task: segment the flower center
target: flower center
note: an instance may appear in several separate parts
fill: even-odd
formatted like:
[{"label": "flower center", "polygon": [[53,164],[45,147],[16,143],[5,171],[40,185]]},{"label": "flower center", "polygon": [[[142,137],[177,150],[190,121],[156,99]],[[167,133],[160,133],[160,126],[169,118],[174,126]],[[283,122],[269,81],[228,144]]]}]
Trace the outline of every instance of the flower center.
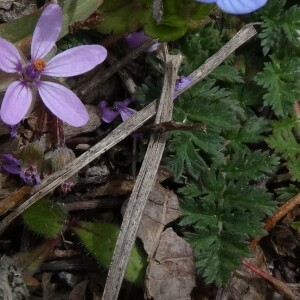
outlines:
[{"label": "flower center", "polygon": [[33,65],[36,69],[36,70],[40,71],[40,72],[44,70],[47,64],[46,63],[44,59],[38,59],[34,61],[33,64]]},{"label": "flower center", "polygon": [[38,59],[36,60],[28,66],[25,69],[24,76],[25,74],[26,79],[31,80],[35,80],[39,78],[41,74],[41,72],[45,69],[46,65],[47,65],[45,60],[43,59]]}]

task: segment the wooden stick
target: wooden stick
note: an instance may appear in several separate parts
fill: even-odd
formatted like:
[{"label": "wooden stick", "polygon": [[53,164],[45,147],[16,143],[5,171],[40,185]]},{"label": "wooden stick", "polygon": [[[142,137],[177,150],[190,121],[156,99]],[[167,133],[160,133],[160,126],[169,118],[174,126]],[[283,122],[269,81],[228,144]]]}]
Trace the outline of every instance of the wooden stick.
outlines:
[{"label": "wooden stick", "polygon": [[[0,236],[3,232],[14,219],[20,215],[29,207],[35,203],[61,184],[67,179],[98,157],[117,144],[144,124],[153,117],[156,111],[156,101],[154,101],[121,124],[110,133],[107,137],[100,141],[86,152],[67,165],[63,170],[54,173],[47,177],[38,185],[34,187],[30,193],[31,197],[5,218],[4,218],[0,224]],[[192,80],[189,86],[177,92],[178,95],[182,94],[186,90],[204,78],[226,59],[231,54],[239,47],[255,35],[256,31],[253,26],[246,25],[226,44],[215,54],[211,57],[201,66],[190,75]]]},{"label": "wooden stick", "polygon": [[[102,298],[104,300],[110,300],[117,299],[132,248],[135,242],[138,229],[146,202],[148,198],[155,180],[157,172],[163,153],[167,139],[165,133],[155,133],[151,135],[147,150],[138,176],[127,206],[112,260]],[[164,43],[165,68],[164,83],[157,113],[156,115],[155,124],[172,120],[173,102],[173,95],[177,72],[180,66],[182,59],[182,55],[170,56],[167,52],[167,48]]]}]

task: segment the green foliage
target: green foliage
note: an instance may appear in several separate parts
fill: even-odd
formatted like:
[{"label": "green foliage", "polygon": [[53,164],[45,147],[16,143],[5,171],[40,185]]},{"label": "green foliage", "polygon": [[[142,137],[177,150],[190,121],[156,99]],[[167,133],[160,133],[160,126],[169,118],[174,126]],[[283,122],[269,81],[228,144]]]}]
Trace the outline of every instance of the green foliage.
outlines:
[{"label": "green foliage", "polygon": [[276,115],[279,116],[286,116],[292,111],[293,105],[296,99],[300,97],[300,90],[298,81],[300,66],[300,59],[296,58],[287,60],[277,60],[273,55],[271,61],[266,63],[263,72],[258,73],[255,79],[257,84],[261,86],[267,90],[263,97],[264,101],[264,105],[269,105],[273,108]]},{"label": "green foliage", "polygon": [[[208,282],[214,282],[218,285],[222,285],[228,280],[231,271],[238,267],[243,257],[249,254],[247,241],[252,237],[256,237],[263,234],[261,220],[264,215],[274,210],[274,204],[271,200],[271,195],[266,192],[266,190],[255,185],[254,182],[266,176],[275,168],[277,161],[274,157],[270,157],[269,162],[274,165],[269,170],[266,163],[264,166],[259,166],[261,162],[259,159],[267,157],[264,153],[256,152],[253,154],[248,154],[251,160],[250,167],[239,165],[238,162],[244,162],[248,159],[246,154],[239,157],[235,157],[225,165],[218,171],[212,170],[204,172],[199,180],[194,182],[191,187],[182,188],[179,192],[184,196],[181,205],[183,217],[180,223],[182,226],[193,225],[194,232],[185,234],[188,240],[194,248],[199,272],[205,277]],[[237,170],[237,164],[241,169]]]},{"label": "green foliage", "polygon": [[203,64],[208,57],[218,51],[222,46],[221,38],[219,30],[214,27],[210,25],[210,26],[200,28],[192,34],[187,34],[179,40],[176,45],[180,51],[186,59],[182,62],[181,71],[183,74],[188,74],[192,72],[201,65]]},{"label": "green foliage", "polygon": [[279,52],[286,51],[291,48],[288,46],[292,44],[292,47],[300,45],[299,43],[297,30],[300,30],[299,17],[300,19],[300,8],[295,5],[287,9],[283,9],[286,3],[286,0],[274,0],[269,2],[265,9],[261,10],[261,18],[263,22],[261,26],[263,28],[259,34],[261,40],[262,49],[265,56],[271,49]]},{"label": "green foliage", "polygon": [[293,180],[300,181],[300,162],[299,157],[300,151],[300,147],[294,134],[294,130],[297,130],[299,125],[297,119],[293,118],[288,118],[283,120],[273,122],[273,131],[272,135],[267,138],[267,141],[270,147],[274,149],[277,153],[281,154],[283,158],[287,161],[287,166],[289,170]]},{"label": "green foliage", "polygon": [[275,155],[271,155],[267,152],[263,152],[259,150],[251,152],[249,150],[244,152],[235,152],[232,157],[225,165],[222,169],[223,172],[226,172],[228,178],[232,179],[241,178],[250,179],[259,181],[264,179],[266,175],[272,175],[276,170],[279,163],[279,159]]},{"label": "green foliage", "polygon": [[145,34],[154,38],[158,38],[162,41],[168,41],[177,39],[185,34],[189,27],[194,25],[208,16],[213,11],[213,6],[196,3],[191,0],[163,0],[163,12],[162,19],[158,25],[152,14],[152,0],[111,0],[106,2],[99,8],[99,12],[103,18],[103,22],[95,27],[100,32],[105,33],[122,34],[135,31],[143,27]]},{"label": "green foliage", "polygon": [[42,199],[27,209],[22,215],[24,221],[29,228],[35,232],[41,234],[48,238],[56,236],[64,230],[68,215],[67,211],[62,206],[51,201],[47,199]]},{"label": "green foliage", "polygon": [[230,147],[237,150],[241,150],[248,149],[247,143],[249,145],[254,143],[258,143],[264,141],[265,137],[262,135],[270,131],[269,123],[266,119],[257,117],[253,115],[246,120],[242,125],[242,126],[237,129],[228,131],[226,134],[226,138],[228,141]]},{"label": "green foliage", "polygon": [[286,186],[281,188],[277,188],[275,191],[277,195],[277,199],[279,200],[283,200],[284,201],[288,200],[293,197],[297,194],[299,193],[299,188],[298,188],[293,184],[289,184],[289,186]]},{"label": "green foliage", "polygon": [[[73,227],[73,229],[90,253],[96,258],[99,263],[109,269],[113,253],[120,229],[118,225],[105,223],[80,222],[79,224]],[[139,284],[143,284],[145,272],[147,264],[147,258],[145,253],[143,249],[139,246],[135,245],[132,250],[125,274],[125,278],[130,281]]]},{"label": "green foliage", "polygon": [[[274,211],[276,205],[272,200],[272,193],[268,192],[263,183],[269,180],[276,172],[280,162],[279,157],[269,151],[265,139],[272,130],[269,119],[256,113],[262,108],[262,97],[266,98],[270,101],[267,95],[277,83],[280,92],[286,89],[295,96],[296,81],[294,77],[297,67],[290,65],[284,66],[283,70],[275,69],[281,76],[257,75],[258,86],[250,78],[249,73],[256,75],[259,69],[248,70],[239,53],[238,63],[233,55],[200,83],[183,94],[176,101],[173,117],[175,121],[187,124],[201,123],[206,126],[206,131],[180,131],[172,132],[168,147],[168,155],[165,161],[172,170],[176,181],[187,184],[178,191],[182,199],[181,207],[183,214],[180,225],[190,230],[184,234],[195,250],[197,270],[209,282],[214,282],[218,285],[225,284],[233,270],[239,267],[243,257],[249,255],[248,240],[264,234],[262,223],[263,218]],[[181,72],[187,74],[194,70],[210,56],[216,52],[227,39],[214,26],[208,25],[194,33],[185,35],[180,41],[178,48],[185,56]],[[280,95],[280,99],[275,99],[276,109],[282,104],[284,113],[291,111],[293,101]],[[254,55],[249,57],[249,65],[257,59]],[[271,65],[279,60],[274,58],[273,62],[267,62]],[[267,67],[262,73],[269,71]],[[288,76],[292,69],[293,75]],[[256,66],[263,66],[262,62]]]},{"label": "green foliage", "polygon": [[194,178],[197,179],[203,171],[207,168],[207,164],[211,159],[217,161],[222,161],[223,158],[222,149],[224,149],[224,141],[221,136],[213,132],[205,131],[207,132],[186,132],[181,131],[172,133],[172,135],[168,149],[171,153],[166,160],[166,162],[173,171],[175,180],[179,179],[186,167],[187,172]]}]

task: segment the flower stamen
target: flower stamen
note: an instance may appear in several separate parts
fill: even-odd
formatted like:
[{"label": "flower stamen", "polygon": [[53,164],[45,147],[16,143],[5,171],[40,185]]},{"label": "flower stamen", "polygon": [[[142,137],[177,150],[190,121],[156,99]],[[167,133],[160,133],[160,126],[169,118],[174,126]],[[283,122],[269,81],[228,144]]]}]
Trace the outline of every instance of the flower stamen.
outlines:
[{"label": "flower stamen", "polygon": [[34,61],[33,64],[36,69],[36,70],[40,71],[40,72],[44,70],[46,66],[47,65],[45,60],[43,59],[38,59]]}]

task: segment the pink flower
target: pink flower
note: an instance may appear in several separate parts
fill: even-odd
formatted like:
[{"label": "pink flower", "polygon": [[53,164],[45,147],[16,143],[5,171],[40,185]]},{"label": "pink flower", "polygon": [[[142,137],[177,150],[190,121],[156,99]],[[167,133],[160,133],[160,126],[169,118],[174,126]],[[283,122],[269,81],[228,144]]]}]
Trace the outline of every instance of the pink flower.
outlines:
[{"label": "pink flower", "polygon": [[61,7],[57,4],[51,2],[44,10],[37,24],[33,34],[31,46],[31,60],[28,61],[22,57],[15,46],[4,39],[0,38],[0,69],[5,72],[10,73],[15,73],[15,81],[9,85],[4,97],[1,108],[0,115],[2,120],[9,125],[15,125],[21,121],[31,109],[37,92],[45,105],[53,114],[63,121],[73,126],[78,127],[83,125],[88,122],[89,117],[85,107],[77,96],[73,92],[57,82],[53,77],[66,77],[75,76],[87,72],[104,61],[107,55],[106,49],[99,45],[86,45],[75,47],[59,54],[54,57],[47,62],[45,58],[55,44],[61,30],[62,24],[62,12]]}]

